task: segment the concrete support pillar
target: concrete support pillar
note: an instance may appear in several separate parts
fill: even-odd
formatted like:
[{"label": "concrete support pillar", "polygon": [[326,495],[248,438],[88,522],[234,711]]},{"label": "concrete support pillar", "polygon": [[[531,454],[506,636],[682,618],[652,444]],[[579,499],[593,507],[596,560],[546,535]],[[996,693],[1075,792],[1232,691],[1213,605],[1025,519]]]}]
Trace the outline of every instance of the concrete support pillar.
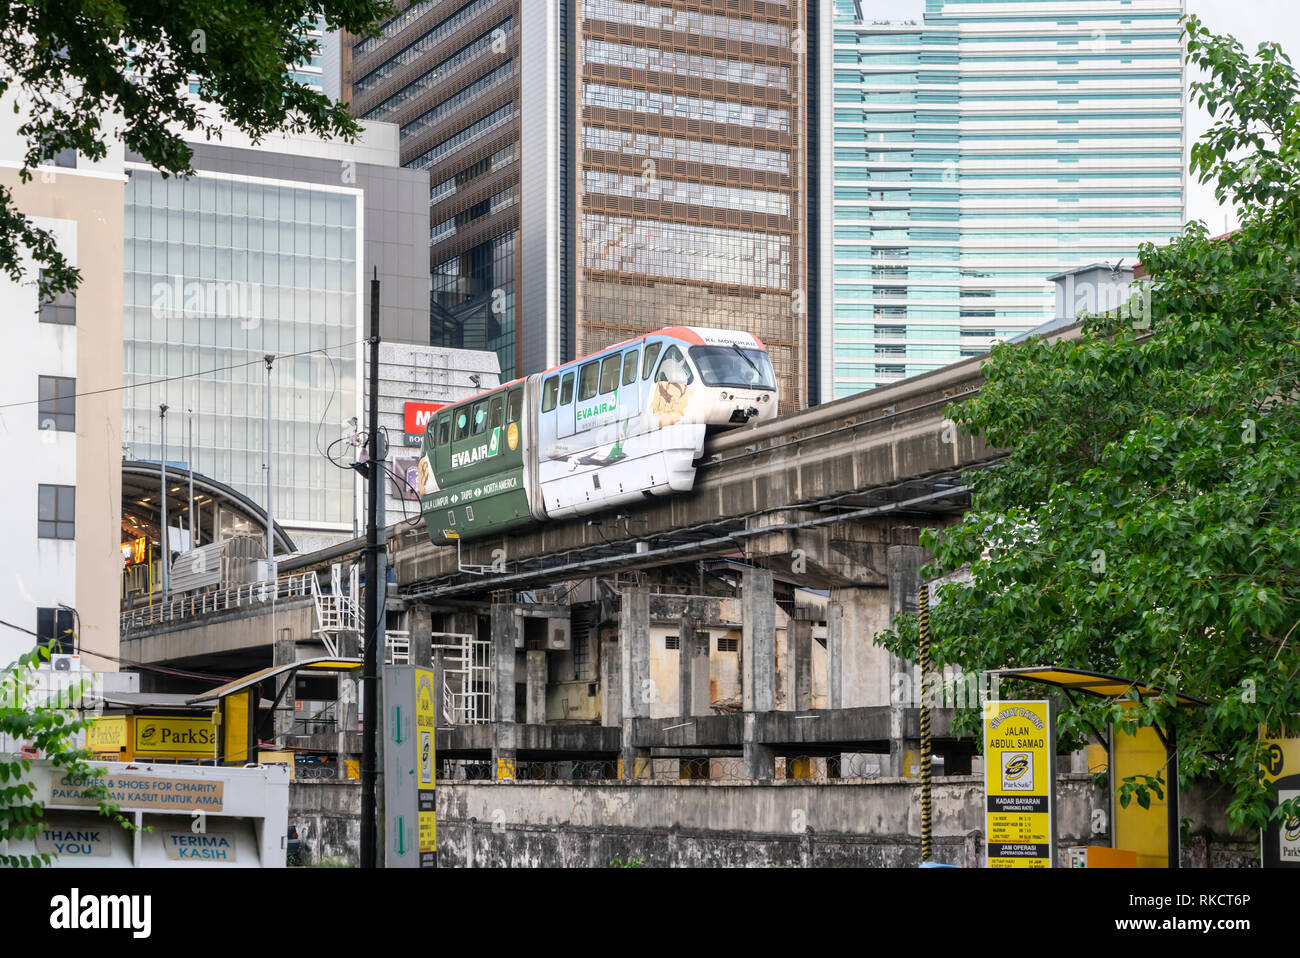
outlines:
[{"label": "concrete support pillar", "polygon": [[707,629],[696,628],[691,632],[689,646],[684,640],[682,646],[683,654],[689,658],[690,680],[690,704],[686,715],[711,715],[712,690],[711,681],[711,643],[710,634]]},{"label": "concrete support pillar", "polygon": [[793,701],[790,707],[796,711],[804,711],[813,708],[813,685],[812,666],[813,620],[806,618],[797,618],[792,623],[793,667]]},{"label": "concrete support pillar", "polygon": [[619,644],[612,640],[605,640],[600,643],[599,664],[601,707],[601,726],[616,727],[622,725],[622,694],[620,653]]},{"label": "concrete support pillar", "polygon": [[827,680],[828,708],[834,709],[843,708],[842,666],[844,651],[844,631],[843,608],[840,603],[831,601],[827,603],[826,612],[827,642]]},{"label": "concrete support pillar", "polygon": [[527,724],[546,724],[546,696],[548,672],[547,654],[545,650],[528,650],[526,654],[526,713],[525,720]]},{"label": "concrete support pillar", "polygon": [[649,589],[642,587],[625,591],[621,597],[619,646],[621,665],[621,715],[623,732],[622,743],[622,774],[625,779],[638,778],[649,774],[650,754],[648,749],[636,748],[632,746],[632,721],[637,718],[648,718],[654,694],[650,676],[650,636]]},{"label": "concrete support pillar", "polygon": [[887,588],[855,587],[831,588],[831,600],[841,608],[839,627],[841,631],[840,655],[833,657],[838,659],[840,696],[838,706],[845,708],[889,705],[890,701],[890,657],[888,651],[874,642],[874,636],[889,627],[890,620]]},{"label": "concrete support pillar", "polygon": [[427,606],[416,604],[407,609],[407,624],[409,635],[411,665],[428,669],[432,663],[431,635],[432,627],[432,615]]},{"label": "concrete support pillar", "polygon": [[[911,763],[908,758],[908,752],[919,752],[919,740],[905,739],[904,709],[919,707],[920,701],[913,701],[912,691],[916,688],[915,664],[903,658],[890,654],[891,687],[899,693],[891,697],[889,776],[895,777],[911,776]],[[919,570],[924,561],[924,551],[919,546],[890,546],[887,551],[887,562],[890,620],[905,612],[915,613],[918,607]]]},{"label": "concrete support pillar", "polygon": [[775,708],[775,608],[771,570],[764,569],[749,569],[744,572],[742,603],[742,699],[744,712],[764,712]]},{"label": "concrete support pillar", "polygon": [[[279,700],[273,716],[272,725],[273,736],[277,744],[282,744],[282,736],[292,734],[295,716],[294,709],[295,696],[293,687],[285,688],[296,681],[296,675],[291,673],[279,680],[276,690]],[[296,658],[296,644],[291,629],[281,629],[279,638],[273,644],[273,666],[291,664]]]},{"label": "concrete support pillar", "polygon": [[749,569],[744,574],[742,605],[742,698],[744,714],[743,761],[745,777],[756,780],[772,780],[775,776],[775,753],[758,740],[759,713],[769,712],[775,709],[776,647],[775,624],[775,608],[772,573],[765,569]]},{"label": "concrete support pillar", "polygon": [[743,717],[743,761],[744,777],[751,780],[770,781],[775,778],[775,751],[759,741],[758,732],[759,715],[753,712],[746,712]]},{"label": "concrete support pillar", "polygon": [[692,713],[693,690],[692,651],[694,636],[697,629],[697,620],[687,612],[680,617],[678,632],[679,637],[678,704],[678,714],[685,722]]},{"label": "concrete support pillar", "polygon": [[516,645],[522,638],[521,622],[513,605],[495,603],[491,608],[491,630],[493,666],[496,671],[496,690],[492,716],[493,738],[493,770],[497,780],[515,778],[516,742],[515,725]]}]

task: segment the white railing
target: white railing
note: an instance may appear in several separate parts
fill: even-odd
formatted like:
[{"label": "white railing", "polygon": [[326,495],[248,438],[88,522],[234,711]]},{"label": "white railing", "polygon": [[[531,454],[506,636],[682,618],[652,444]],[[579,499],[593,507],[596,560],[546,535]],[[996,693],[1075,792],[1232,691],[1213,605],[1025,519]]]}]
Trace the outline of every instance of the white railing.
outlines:
[{"label": "white railing", "polygon": [[443,718],[450,725],[485,724],[491,721],[495,690],[495,671],[492,667],[490,641],[478,639],[470,634],[446,633],[433,633],[434,648],[452,649],[452,653],[446,656],[443,683]]},{"label": "white railing", "polygon": [[121,613],[120,628],[124,633],[132,629],[257,605],[281,599],[320,596],[319,588],[314,571],[244,584],[224,590],[191,593],[177,598]]},{"label": "white railing", "polygon": [[391,631],[386,631],[386,658],[388,664],[399,665],[411,665],[410,650],[410,638],[409,631]]}]

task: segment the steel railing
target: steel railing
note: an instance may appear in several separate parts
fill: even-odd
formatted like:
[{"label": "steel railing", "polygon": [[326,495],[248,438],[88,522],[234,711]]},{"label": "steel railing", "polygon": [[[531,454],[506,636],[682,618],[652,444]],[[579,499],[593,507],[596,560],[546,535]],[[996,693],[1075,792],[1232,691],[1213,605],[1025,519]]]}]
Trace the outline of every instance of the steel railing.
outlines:
[{"label": "steel railing", "polygon": [[321,595],[314,571],[243,584],[223,590],[191,593],[149,606],[120,613],[120,629],[124,633],[132,629],[268,603],[276,600],[301,597],[310,598]]}]

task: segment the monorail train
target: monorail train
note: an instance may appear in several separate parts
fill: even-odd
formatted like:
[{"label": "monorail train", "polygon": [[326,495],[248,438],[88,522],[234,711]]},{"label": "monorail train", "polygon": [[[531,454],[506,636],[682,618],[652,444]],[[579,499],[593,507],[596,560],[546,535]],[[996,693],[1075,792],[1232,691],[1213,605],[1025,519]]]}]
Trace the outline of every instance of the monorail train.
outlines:
[{"label": "monorail train", "polygon": [[427,424],[418,467],[418,492],[428,533],[435,542],[494,534],[534,522],[570,517],[691,489],[707,431],[775,418],[778,401],[776,380],[764,345],[749,333],[677,325],[624,342],[587,357],[506,384],[438,411]]}]

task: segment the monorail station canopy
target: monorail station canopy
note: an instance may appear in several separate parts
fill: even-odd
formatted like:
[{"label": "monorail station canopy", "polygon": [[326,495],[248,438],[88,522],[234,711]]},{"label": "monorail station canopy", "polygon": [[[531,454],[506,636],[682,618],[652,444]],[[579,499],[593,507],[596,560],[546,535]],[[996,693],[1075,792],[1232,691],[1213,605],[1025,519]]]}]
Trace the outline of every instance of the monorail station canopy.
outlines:
[{"label": "monorail station canopy", "polygon": [[[197,523],[197,545],[203,545],[236,535],[266,535],[266,512],[263,506],[231,487],[195,471],[193,475],[194,512]],[[125,546],[142,537],[154,546],[159,541],[161,468],[158,462],[122,461],[122,542]],[[169,462],[166,467],[167,501],[167,522],[172,529],[181,528],[187,535],[191,527],[189,495],[191,471]],[[296,545],[278,522],[275,527],[276,553],[280,555],[296,552]],[[172,553],[180,552],[188,542],[169,542]]]}]

